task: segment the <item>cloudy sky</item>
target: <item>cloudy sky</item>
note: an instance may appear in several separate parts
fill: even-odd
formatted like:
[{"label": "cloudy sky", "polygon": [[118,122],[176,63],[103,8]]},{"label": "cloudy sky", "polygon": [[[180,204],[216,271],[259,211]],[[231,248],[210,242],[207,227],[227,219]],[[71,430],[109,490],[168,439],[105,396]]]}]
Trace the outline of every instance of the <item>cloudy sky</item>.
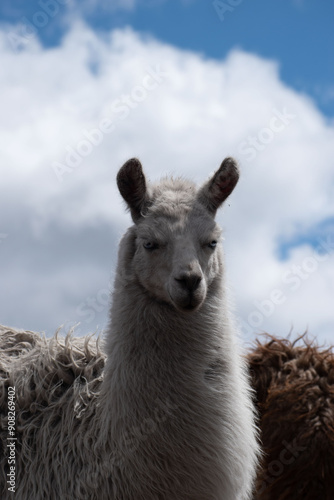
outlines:
[{"label": "cloudy sky", "polygon": [[230,0],[222,1],[179,0],[171,2],[160,0],[41,0],[37,1],[3,0],[0,9],[0,133],[1,147],[0,218],[0,321],[5,324],[52,334],[61,323],[67,328],[78,323],[78,334],[103,330],[107,321],[109,294],[113,280],[119,239],[131,220],[116,189],[115,176],[122,163],[132,156],[140,157],[148,178],[154,180],[166,174],[182,175],[201,183],[218,167],[225,156],[232,155],[239,161],[242,173],[239,185],[217,217],[224,230],[228,282],[243,340],[249,342],[262,332],[294,337],[306,330],[321,343],[334,343],[334,57],[334,3],[330,0],[285,0],[281,2]]}]

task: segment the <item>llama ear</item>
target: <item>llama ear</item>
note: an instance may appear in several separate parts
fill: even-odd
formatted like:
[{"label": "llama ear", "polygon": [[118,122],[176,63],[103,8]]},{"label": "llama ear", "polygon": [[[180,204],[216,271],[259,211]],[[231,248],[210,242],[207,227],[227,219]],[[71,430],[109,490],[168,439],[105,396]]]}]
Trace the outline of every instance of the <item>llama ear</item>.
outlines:
[{"label": "llama ear", "polygon": [[140,161],[135,158],[131,158],[120,169],[117,176],[117,183],[119,191],[129,207],[133,221],[136,222],[140,219],[148,203],[148,197],[145,177],[142,168]]},{"label": "llama ear", "polygon": [[231,193],[238,182],[239,176],[239,170],[236,161],[232,158],[229,157],[224,159],[219,169],[207,183],[200,189],[198,197],[199,201],[205,205],[209,211],[214,215],[219,207]]}]

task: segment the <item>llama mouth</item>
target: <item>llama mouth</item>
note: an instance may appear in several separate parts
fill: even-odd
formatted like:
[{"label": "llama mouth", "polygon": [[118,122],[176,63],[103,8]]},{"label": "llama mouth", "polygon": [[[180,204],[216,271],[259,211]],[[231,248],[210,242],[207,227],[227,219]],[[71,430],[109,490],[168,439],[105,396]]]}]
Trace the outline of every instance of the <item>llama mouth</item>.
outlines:
[{"label": "llama mouth", "polygon": [[193,311],[197,310],[200,306],[200,304],[194,304],[196,305],[190,304],[188,305],[184,307],[183,306],[183,310],[188,311]]},{"label": "llama mouth", "polygon": [[173,300],[172,297],[170,297],[174,305],[179,311],[184,312],[193,312],[199,309],[204,301],[196,299],[193,298],[195,297],[191,296],[187,299],[189,300],[177,301]]},{"label": "llama mouth", "polygon": [[207,288],[205,284],[203,284],[203,279],[201,285],[192,290],[185,290],[180,287],[170,286],[172,287],[167,286],[167,291],[170,301],[175,308],[179,311],[185,313],[197,311],[201,307],[204,302],[207,295]]}]

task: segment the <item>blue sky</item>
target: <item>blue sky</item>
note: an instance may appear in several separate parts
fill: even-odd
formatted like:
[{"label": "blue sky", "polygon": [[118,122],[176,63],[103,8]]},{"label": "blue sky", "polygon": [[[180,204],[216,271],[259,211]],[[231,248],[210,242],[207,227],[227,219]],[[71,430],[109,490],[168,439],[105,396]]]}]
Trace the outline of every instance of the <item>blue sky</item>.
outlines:
[{"label": "blue sky", "polygon": [[[0,7],[0,107],[1,163],[4,167],[0,191],[0,322],[52,334],[61,323],[70,326],[81,322],[77,332],[102,331],[107,321],[108,301],[116,264],[118,240],[130,222],[115,186],[115,175],[124,161],[138,155],[149,179],[156,180],[165,174],[182,175],[202,183],[226,155],[232,155],[241,163],[241,180],[218,219],[224,230],[228,274],[244,339],[251,340],[262,330],[285,336],[292,329],[299,335],[306,329],[321,342],[333,342],[334,320],[332,309],[334,290],[334,100],[333,30],[334,4],[328,0],[318,3],[308,0],[206,2],[194,0],[61,0],[17,1],[2,0]],[[101,131],[102,123],[113,123],[112,131]],[[282,299],[278,305],[272,301],[279,295]],[[227,10],[218,14],[215,5]]]},{"label": "blue sky", "polygon": [[[244,0],[234,0],[223,2],[217,2],[194,0],[182,1],[144,0],[135,2],[89,1],[76,2],[67,0],[32,0],[2,0],[0,8],[0,21],[15,24],[22,23],[27,25],[27,20],[33,25],[43,24],[43,18],[34,17],[40,11],[46,13],[50,21],[43,27],[38,27],[37,35],[46,47],[58,45],[69,26],[69,15],[83,18],[94,30],[105,31],[129,25],[138,31],[150,34],[160,40],[182,48],[198,52],[210,58],[223,59],[231,49],[237,47],[279,62],[281,79],[294,88],[311,96],[327,117],[333,117],[334,111],[334,3],[330,0],[319,2],[312,0],[285,0],[279,1],[255,0],[251,2]],[[47,14],[57,11],[56,16]]]}]

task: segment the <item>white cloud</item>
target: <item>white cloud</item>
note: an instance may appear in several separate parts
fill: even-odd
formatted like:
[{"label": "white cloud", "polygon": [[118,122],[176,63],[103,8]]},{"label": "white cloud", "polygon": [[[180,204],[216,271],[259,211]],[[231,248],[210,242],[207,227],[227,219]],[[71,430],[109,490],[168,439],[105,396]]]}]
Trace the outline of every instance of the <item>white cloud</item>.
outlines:
[{"label": "white cloud", "polygon": [[[0,42],[1,59],[8,70],[0,76],[2,156],[3,173],[1,183],[0,210],[9,218],[0,225],[0,233],[9,235],[1,242],[0,250],[9,260],[3,279],[10,280],[10,294],[6,294],[5,281],[1,283],[1,322],[15,322],[14,300],[20,327],[29,318],[28,328],[40,328],[42,319],[49,334],[60,322],[82,320],[76,306],[107,287],[109,278],[108,253],[114,256],[118,235],[104,256],[92,261],[99,248],[99,236],[95,247],[88,252],[84,235],[91,228],[100,228],[115,235],[130,222],[115,188],[115,177],[118,169],[128,157],[139,156],[149,177],[153,180],[166,173],[186,175],[201,183],[226,155],[235,155],[241,163],[242,178],[231,200],[219,218],[226,230],[226,248],[229,280],[234,288],[238,312],[244,321],[257,308],[253,305],[271,297],[274,289],[280,289],[287,299],[253,328],[257,331],[268,329],[283,336],[289,332],[291,325],[299,334],[308,326],[310,333],[329,342],[334,323],[329,302],[333,294],[334,251],[293,291],[282,280],[283,275],[313,253],[309,246],[296,248],[283,263],[276,258],[279,240],[306,230],[334,214],[333,128],[305,95],[299,94],[280,81],[277,63],[240,51],[232,51],[225,61],[213,61],[139,35],[128,29],[116,31],[102,39],[82,24],[75,23],[60,47],[44,50],[34,39],[18,54],[12,51],[3,32]],[[68,171],[56,176],[55,164],[66,166]],[[55,248],[48,263],[45,255],[51,248],[45,242],[52,242]],[[63,251],[70,244],[69,255],[70,266]],[[110,133],[100,132],[109,123]],[[95,324],[92,320],[86,327],[94,330]],[[98,320],[103,323],[104,308]],[[76,234],[79,247],[75,248]]]}]

